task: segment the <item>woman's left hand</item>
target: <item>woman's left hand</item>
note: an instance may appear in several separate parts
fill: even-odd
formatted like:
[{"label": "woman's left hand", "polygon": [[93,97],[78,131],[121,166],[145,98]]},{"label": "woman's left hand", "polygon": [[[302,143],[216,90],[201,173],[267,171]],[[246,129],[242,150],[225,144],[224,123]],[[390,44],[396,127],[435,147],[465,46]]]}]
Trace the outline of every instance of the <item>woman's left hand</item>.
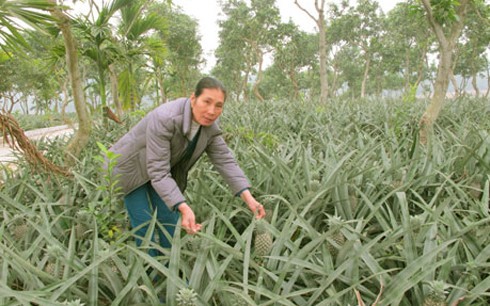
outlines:
[{"label": "woman's left hand", "polygon": [[256,200],[251,194],[249,190],[246,190],[241,193],[240,197],[246,202],[249,208],[255,216],[257,219],[261,219],[265,217],[266,214],[263,205]]}]

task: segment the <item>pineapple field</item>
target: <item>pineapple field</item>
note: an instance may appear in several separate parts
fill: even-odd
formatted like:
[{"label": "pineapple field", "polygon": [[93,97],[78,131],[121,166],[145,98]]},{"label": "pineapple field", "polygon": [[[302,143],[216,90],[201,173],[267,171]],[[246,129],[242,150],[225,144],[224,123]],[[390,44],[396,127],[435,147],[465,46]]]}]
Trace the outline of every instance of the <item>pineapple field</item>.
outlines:
[{"label": "pineapple field", "polygon": [[[147,248],[159,248],[146,237],[141,247],[136,247],[115,179],[102,166],[103,158],[109,159],[109,167],[118,160],[106,149],[146,113],[140,110],[127,115],[122,126],[95,117],[90,143],[67,176],[32,166],[20,152],[15,172],[3,167],[0,200],[3,210],[0,231],[0,305],[308,305],[312,306],[349,305],[490,305],[490,119],[489,99],[461,98],[447,101],[428,142],[421,145],[418,136],[418,123],[428,102],[424,100],[374,99],[359,100],[337,99],[325,104],[309,101],[228,102],[220,122],[224,137],[251,182],[254,195],[266,207],[267,217],[256,221],[240,199],[233,196],[204,155],[192,170],[186,196],[203,228],[196,236],[177,230],[171,250],[161,249],[162,257],[150,257]],[[67,138],[36,142],[37,147],[54,165],[63,165]],[[149,234],[160,226],[155,217],[149,225]]]}]

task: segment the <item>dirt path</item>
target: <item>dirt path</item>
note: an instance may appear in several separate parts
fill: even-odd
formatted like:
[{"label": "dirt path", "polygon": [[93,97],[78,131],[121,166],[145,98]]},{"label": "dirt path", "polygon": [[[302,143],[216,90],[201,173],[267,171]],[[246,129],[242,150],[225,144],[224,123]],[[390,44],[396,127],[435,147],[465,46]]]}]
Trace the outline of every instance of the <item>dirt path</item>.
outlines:
[{"label": "dirt path", "polygon": [[[58,137],[62,137],[70,135],[74,133],[73,127],[69,125],[60,125],[62,126],[57,126],[27,131],[25,133],[28,138],[35,141],[43,138],[52,139]],[[0,163],[7,163],[12,162],[16,160],[13,150],[4,142],[3,138],[0,137]]]}]

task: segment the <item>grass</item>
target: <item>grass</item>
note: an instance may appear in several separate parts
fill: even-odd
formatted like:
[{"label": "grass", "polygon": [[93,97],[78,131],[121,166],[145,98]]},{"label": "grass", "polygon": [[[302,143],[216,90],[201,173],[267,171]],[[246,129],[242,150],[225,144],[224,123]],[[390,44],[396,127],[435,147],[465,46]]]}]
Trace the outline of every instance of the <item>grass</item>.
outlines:
[{"label": "grass", "polygon": [[[417,123],[425,107],[425,101],[410,103],[394,100],[333,101],[327,105],[282,101],[240,104],[229,100],[221,122],[227,142],[254,186],[253,192],[268,210],[268,228],[274,240],[269,257],[254,256],[253,235],[254,221],[244,204],[231,194],[207,159],[203,158],[191,172],[187,197],[204,228],[196,237],[177,231],[172,250],[161,250],[163,254],[159,259],[148,256],[145,250],[151,243],[136,249],[120,200],[104,185],[107,180],[97,160],[101,153],[97,141],[108,147],[141,117],[129,116],[125,126],[95,127],[93,139],[74,170],[74,178],[69,180],[33,172],[20,160],[18,172],[8,178],[0,191],[0,201],[4,208],[0,230],[1,271],[0,286],[0,305],[61,305],[66,301],[78,301],[86,305],[157,305],[163,297],[166,305],[176,305],[175,296],[182,287],[191,287],[198,293],[198,305],[358,305],[358,296],[371,305],[379,298],[381,305],[422,305],[432,282],[441,281],[447,284],[446,301],[448,305],[462,299],[458,305],[487,305],[490,300],[489,231],[490,123],[481,116],[488,111],[488,100],[462,99],[447,102],[434,130],[434,138],[426,147],[418,144]],[[57,140],[40,145],[51,159],[61,163],[64,141]],[[329,220],[336,215],[341,221],[340,230],[346,243],[336,244]],[[15,240],[14,231],[19,219],[29,225],[25,236]],[[44,271],[48,263],[54,263],[56,275]],[[77,229],[82,223],[87,230],[77,236]],[[149,228],[159,227],[154,219]]]}]

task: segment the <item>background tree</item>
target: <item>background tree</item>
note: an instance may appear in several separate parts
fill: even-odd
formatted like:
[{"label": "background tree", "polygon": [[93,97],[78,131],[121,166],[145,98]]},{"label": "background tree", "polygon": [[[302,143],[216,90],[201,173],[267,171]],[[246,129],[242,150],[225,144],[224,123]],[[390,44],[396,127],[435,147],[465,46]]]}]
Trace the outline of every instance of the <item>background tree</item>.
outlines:
[{"label": "background tree", "polygon": [[100,101],[101,110],[107,106],[107,87],[109,67],[117,58],[123,56],[119,53],[123,52],[117,43],[114,26],[112,20],[115,14],[119,12],[123,8],[132,4],[131,0],[113,0],[99,8],[94,1],[90,2],[90,9],[87,14],[76,19],[75,25],[81,36],[81,53],[87,58],[91,60],[96,70],[96,74],[93,77]]},{"label": "background tree", "polygon": [[300,93],[311,91],[305,85],[304,80],[308,72],[314,69],[317,60],[318,48],[317,43],[318,39],[315,35],[300,31],[296,25],[291,22],[280,25],[281,35],[274,48],[274,57],[273,64],[266,70],[264,80],[264,86],[260,85],[266,99],[271,97],[280,98],[291,99],[295,101],[301,97]]},{"label": "background tree", "polygon": [[356,6],[349,6],[348,2],[343,1],[340,9],[336,5],[332,5],[333,17],[329,29],[332,34],[328,36],[334,41],[329,41],[330,44],[335,44],[342,40],[353,47],[359,50],[359,54],[362,58],[363,70],[361,74],[361,79],[360,96],[365,97],[371,67],[374,61],[380,59],[380,54],[382,47],[380,44],[380,38],[383,33],[382,21],[384,17],[380,11],[378,3],[371,0],[358,0]]},{"label": "background tree", "polygon": [[[240,83],[238,95],[243,93],[246,100],[247,96],[245,91],[251,82],[253,95],[258,99],[262,101],[264,100],[259,90],[261,82],[263,78],[264,60],[266,55],[271,53],[276,42],[279,38],[280,14],[274,0],[252,0],[249,7],[245,1],[231,1],[225,4],[223,9],[228,19],[220,24],[221,29],[220,36],[220,42],[222,46],[218,47],[217,54],[219,64],[233,60],[240,60],[234,57],[239,56],[245,60],[237,75]],[[238,50],[242,55],[236,54]]]},{"label": "background tree", "polygon": [[454,66],[454,74],[462,77],[462,90],[466,88],[467,82],[471,83],[473,91],[472,95],[479,96],[481,95],[478,81],[483,78],[488,64],[487,57],[488,46],[490,45],[490,6],[485,6],[483,2],[477,3],[469,7],[462,35],[465,39],[459,42],[457,46],[457,61]]},{"label": "background tree", "polygon": [[320,96],[320,100],[322,103],[326,103],[329,93],[329,87],[327,69],[327,49],[326,34],[325,7],[325,0],[315,0],[315,7],[318,17],[316,17],[306,9],[296,0],[295,0],[295,4],[304,12],[316,23],[318,30],[319,44],[319,48],[320,88],[321,91]]},{"label": "background tree", "polygon": [[280,12],[276,5],[275,0],[252,0],[250,9],[252,18],[249,21],[245,30],[246,35],[244,38],[251,47],[253,52],[254,57],[253,65],[256,65],[256,77],[253,83],[252,91],[258,100],[263,101],[264,99],[259,91],[261,81],[264,67],[264,57],[268,54],[272,52],[274,45],[277,45],[280,33],[279,28],[281,23]]},{"label": "background tree", "polygon": [[50,11],[52,16],[56,19],[56,23],[62,34],[65,48],[68,73],[70,80],[71,88],[78,120],[78,127],[73,138],[67,146],[67,154],[69,166],[75,162],[75,158],[79,156],[82,150],[89,141],[90,134],[92,127],[92,123],[86,106],[78,60],[78,51],[76,41],[72,33],[71,20],[68,16],[60,7],[56,6],[56,0],[49,0],[54,6]]},{"label": "background tree", "polygon": [[172,10],[168,15],[168,31],[166,35],[165,43],[168,50],[168,56],[166,60],[166,69],[167,75],[165,85],[167,89],[166,93],[170,99],[185,96],[189,96],[194,86],[201,74],[199,67],[203,63],[202,54],[202,48],[199,42],[198,31],[198,24],[196,20],[184,14],[179,10]]},{"label": "background tree", "polygon": [[45,11],[53,6],[52,1],[32,0],[20,1],[8,0],[0,1],[0,42],[0,49],[1,49],[8,54],[14,50],[21,52],[23,48],[29,48],[29,44],[25,40],[22,33],[26,26],[42,31],[43,30],[51,25],[53,20]]},{"label": "background tree", "polygon": [[248,99],[248,81],[251,74],[252,64],[250,59],[252,52],[249,45],[241,38],[244,36],[242,32],[249,17],[249,9],[247,5],[244,1],[235,0],[222,4],[222,9],[226,19],[219,21],[219,44],[216,49],[215,54],[217,61],[216,65],[213,69],[213,74],[225,81],[227,87],[231,95],[246,100]]},{"label": "background tree", "polygon": [[402,76],[403,82],[401,87],[393,87],[393,89],[403,89],[406,95],[412,95],[414,99],[416,91],[422,81],[428,77],[429,68],[428,59],[430,48],[433,43],[433,37],[427,29],[428,26],[427,21],[421,10],[413,10],[409,3],[399,3],[387,14],[386,27],[385,44],[383,60],[386,66],[387,72]]},{"label": "background tree", "polygon": [[430,132],[442,108],[448,87],[449,82],[449,78],[452,72],[453,54],[457,41],[463,28],[468,4],[473,0],[443,0],[435,2],[428,0],[421,0],[422,5],[431,28],[437,40],[439,48],[439,61],[433,96],[430,104],[423,115],[420,121],[420,141],[426,144]]},{"label": "background tree", "polygon": [[147,85],[151,83],[152,74],[147,73],[147,63],[151,58],[155,58],[156,54],[166,53],[166,49],[163,41],[150,38],[151,33],[157,31],[163,31],[166,27],[166,22],[165,18],[154,11],[148,9],[148,1],[138,1],[132,1],[130,5],[121,8],[121,20],[118,31],[121,37],[122,53],[122,61],[120,61],[120,69],[118,86],[122,102],[122,106],[126,109],[134,109],[141,104],[142,97],[148,94]]}]

